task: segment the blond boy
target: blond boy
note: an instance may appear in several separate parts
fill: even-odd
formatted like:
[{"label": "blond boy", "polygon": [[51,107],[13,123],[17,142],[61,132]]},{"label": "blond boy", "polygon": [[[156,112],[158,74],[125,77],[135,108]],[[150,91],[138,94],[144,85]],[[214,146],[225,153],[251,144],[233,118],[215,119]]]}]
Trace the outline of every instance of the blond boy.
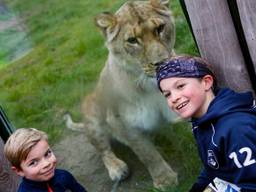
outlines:
[{"label": "blond boy", "polygon": [[19,128],[10,136],[5,145],[4,150],[5,155],[10,162],[14,171],[23,178],[18,190],[18,192],[64,192],[68,190],[75,192],[86,192],[83,186],[80,185],[73,176],[69,172],[64,170],[56,169],[57,160],[48,143],[48,139],[47,134],[43,132],[33,128]]}]

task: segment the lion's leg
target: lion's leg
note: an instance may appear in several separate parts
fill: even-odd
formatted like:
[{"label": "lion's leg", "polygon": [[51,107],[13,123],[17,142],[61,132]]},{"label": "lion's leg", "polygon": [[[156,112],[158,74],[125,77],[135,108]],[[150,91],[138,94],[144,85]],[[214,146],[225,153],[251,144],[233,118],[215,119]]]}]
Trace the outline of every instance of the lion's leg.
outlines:
[{"label": "lion's leg", "polygon": [[128,168],[127,164],[118,158],[116,156],[113,152],[111,148],[110,141],[110,136],[106,130],[108,129],[107,125],[106,124],[102,125],[98,125],[96,123],[92,124],[87,124],[88,137],[90,141],[100,153],[104,164],[108,171],[111,180],[115,181],[119,181],[125,179],[128,175]]},{"label": "lion's leg", "polygon": [[154,184],[155,187],[163,189],[164,188],[171,185],[175,185],[178,183],[177,178],[177,173],[173,171],[173,170],[166,162],[162,157],[155,147],[139,130],[126,128],[124,126],[120,121],[112,119],[111,122],[111,126],[116,137],[129,146],[136,154],[139,158],[145,165],[150,173],[153,180]]},{"label": "lion's leg", "polygon": [[113,152],[111,148],[110,141],[111,135],[109,126],[105,120],[105,110],[103,106],[103,109],[101,103],[98,99],[97,95],[101,95],[101,93],[97,94],[95,93],[86,97],[86,98],[82,106],[82,110],[84,117],[84,123],[86,127],[86,132],[89,140],[95,147],[100,154],[102,158],[104,164],[108,171],[111,180],[116,181],[120,181],[128,176],[128,168],[127,164],[118,158],[116,156]]}]

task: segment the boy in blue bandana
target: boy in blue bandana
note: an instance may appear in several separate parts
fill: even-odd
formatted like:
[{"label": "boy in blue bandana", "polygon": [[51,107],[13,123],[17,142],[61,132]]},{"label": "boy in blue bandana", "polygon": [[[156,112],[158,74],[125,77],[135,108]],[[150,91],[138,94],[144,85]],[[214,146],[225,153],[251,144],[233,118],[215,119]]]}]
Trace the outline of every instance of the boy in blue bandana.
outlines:
[{"label": "boy in blue bandana", "polygon": [[56,168],[57,161],[55,156],[48,144],[48,139],[47,135],[43,132],[32,128],[19,128],[10,136],[5,145],[4,150],[5,155],[12,165],[12,169],[20,176],[22,177],[22,181],[19,187],[18,192],[64,192],[68,191],[75,192],[86,192],[83,186],[80,185],[72,175],[68,171],[57,169]]},{"label": "boy in blue bandana", "polygon": [[234,185],[233,191],[251,192],[256,190],[256,107],[255,102],[251,92],[241,93],[237,93],[230,89],[226,88],[218,89],[217,82],[214,74],[206,61],[199,57],[185,56],[176,56],[161,64],[156,70],[158,87],[165,97],[170,108],[183,118],[191,120],[193,133],[196,140],[200,157],[203,163],[204,167],[197,181],[190,190],[190,192],[202,192],[214,180],[216,188],[220,181],[226,183],[225,190],[229,190]]}]

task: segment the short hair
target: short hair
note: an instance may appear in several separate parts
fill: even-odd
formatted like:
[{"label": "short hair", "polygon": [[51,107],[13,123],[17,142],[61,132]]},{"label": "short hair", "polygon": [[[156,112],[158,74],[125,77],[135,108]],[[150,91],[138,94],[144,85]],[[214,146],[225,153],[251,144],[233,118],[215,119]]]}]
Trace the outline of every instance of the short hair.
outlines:
[{"label": "short hair", "polygon": [[10,162],[12,165],[18,169],[21,169],[20,165],[23,160],[26,160],[27,157],[32,148],[41,140],[45,140],[48,141],[48,137],[46,133],[42,131],[40,131],[34,128],[19,128],[9,137],[4,147],[4,153],[6,157]]},{"label": "short hair", "polygon": [[213,84],[212,89],[215,94],[218,90],[217,80],[213,69],[211,65],[204,59],[200,57],[193,56],[187,55],[176,55],[178,56],[174,56],[160,64],[156,69],[156,75],[158,87],[162,92],[160,85],[160,81],[167,78],[174,77],[188,77],[201,78],[205,76],[206,75],[211,75],[213,79]]}]

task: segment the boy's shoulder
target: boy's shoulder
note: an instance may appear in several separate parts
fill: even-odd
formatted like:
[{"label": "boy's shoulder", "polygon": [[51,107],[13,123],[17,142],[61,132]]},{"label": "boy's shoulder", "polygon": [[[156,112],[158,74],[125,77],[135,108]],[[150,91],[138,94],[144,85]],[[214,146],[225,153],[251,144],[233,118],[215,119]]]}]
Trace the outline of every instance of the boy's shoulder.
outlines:
[{"label": "boy's shoulder", "polygon": [[79,184],[75,178],[69,171],[61,169],[57,169],[56,168],[54,177],[51,179],[50,184],[51,186],[55,186],[55,188],[60,190],[60,191],[68,189],[72,189],[72,191],[86,192],[86,191],[83,186]]},{"label": "boy's shoulder", "polygon": [[62,169],[56,169],[55,172],[54,177],[73,177],[71,173],[69,171]]},{"label": "boy's shoulder", "polygon": [[55,172],[54,177],[51,179],[51,183],[61,183],[65,185],[66,184],[73,181],[74,179],[73,175],[68,171],[63,169],[56,169]]},{"label": "boy's shoulder", "polygon": [[230,124],[235,125],[239,125],[244,124],[242,123],[248,124],[248,122],[254,122],[255,124],[256,117],[256,113],[252,112],[248,110],[243,110],[245,111],[239,110],[241,111],[233,111],[224,115],[220,117],[219,117],[217,122],[220,124],[225,124],[229,125]]},{"label": "boy's shoulder", "polygon": [[256,135],[256,114],[250,113],[246,111],[236,111],[238,112],[234,112],[227,114],[226,114],[218,119],[215,124],[215,128],[218,130],[216,134],[220,136],[223,135],[236,136],[237,138],[240,134],[240,136],[248,132],[249,131],[254,134]]}]

